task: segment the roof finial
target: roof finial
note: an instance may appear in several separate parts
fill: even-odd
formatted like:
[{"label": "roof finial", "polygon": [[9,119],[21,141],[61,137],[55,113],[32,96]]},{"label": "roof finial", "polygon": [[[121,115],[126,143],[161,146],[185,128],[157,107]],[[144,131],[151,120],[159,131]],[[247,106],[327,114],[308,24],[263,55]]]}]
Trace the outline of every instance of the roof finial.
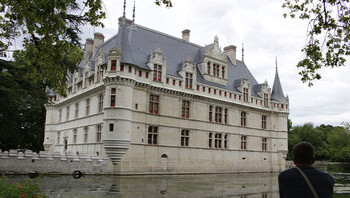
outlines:
[{"label": "roof finial", "polygon": [[134,0],[133,14],[133,24],[135,21],[135,4],[136,4]]},{"label": "roof finial", "polygon": [[275,61],[276,71],[277,73],[277,66],[278,68],[277,60],[277,56],[275,56]]},{"label": "roof finial", "polygon": [[126,0],[124,0],[123,11],[123,18],[125,18],[125,14],[126,6]]},{"label": "roof finial", "polygon": [[242,43],[242,62],[244,62],[244,43]]}]

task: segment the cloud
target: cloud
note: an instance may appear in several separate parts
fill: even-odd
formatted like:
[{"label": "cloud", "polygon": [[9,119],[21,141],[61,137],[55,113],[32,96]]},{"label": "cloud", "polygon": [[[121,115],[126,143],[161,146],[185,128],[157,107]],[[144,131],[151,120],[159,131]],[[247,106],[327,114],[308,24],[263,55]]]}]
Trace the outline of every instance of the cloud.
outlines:
[{"label": "cloud", "polygon": [[[156,6],[153,1],[143,0],[136,2],[136,23],[176,37],[181,37],[181,31],[187,28],[191,30],[190,41],[203,46],[212,43],[215,35],[218,35],[221,48],[233,44],[237,46],[237,58],[241,59],[242,42],[245,47],[245,61],[251,71],[258,81],[263,82],[266,78],[272,87],[275,73],[275,56],[278,56],[278,70],[284,93],[289,95],[290,103],[290,117],[294,125],[312,122],[316,125],[325,124],[339,125],[343,121],[350,122],[350,88],[347,84],[347,80],[350,73],[350,66],[332,69],[328,68],[322,69],[322,80],[314,82],[314,86],[310,88],[300,81],[299,71],[295,66],[303,57],[301,50],[305,44],[307,21],[301,21],[297,19],[284,19],[282,14],[286,11],[281,7],[282,1],[262,0],[247,0],[243,1],[221,0],[214,1],[210,0],[173,0],[174,7],[169,9]],[[109,17],[104,21],[106,29],[87,29],[84,35],[93,35],[92,31],[98,31],[104,33],[107,39],[117,32],[117,20],[122,14],[123,0],[105,0],[104,3]],[[131,18],[132,12],[132,5],[128,0],[127,9],[127,17]]]}]

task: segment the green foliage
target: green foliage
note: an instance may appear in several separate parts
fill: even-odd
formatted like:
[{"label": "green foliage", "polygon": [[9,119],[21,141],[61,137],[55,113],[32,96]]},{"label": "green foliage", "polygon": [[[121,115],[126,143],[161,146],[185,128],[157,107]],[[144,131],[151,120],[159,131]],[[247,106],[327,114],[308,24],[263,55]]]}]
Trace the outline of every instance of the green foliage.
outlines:
[{"label": "green foliage", "polygon": [[335,67],[344,66],[346,59],[344,58],[350,54],[350,13],[349,0],[285,0],[282,7],[287,9],[289,12],[284,14],[284,17],[290,16],[292,18],[298,17],[300,19],[309,21],[307,33],[307,42],[305,46],[302,50],[305,54],[305,58],[298,63],[297,67],[303,69],[299,73],[303,82],[308,82],[309,87],[313,85],[312,81],[316,79],[321,79],[321,75],[317,71],[323,67]]},{"label": "green foliage", "polygon": [[80,26],[88,24],[95,26],[104,26],[99,20],[105,18],[105,14],[102,10],[102,0],[85,0],[81,1],[71,0],[57,0],[53,1],[31,0],[0,0],[0,52],[7,50],[11,43],[10,41],[20,36],[24,38],[23,44],[25,52],[18,52],[17,57],[22,57],[23,66],[28,67],[27,76],[36,81],[41,81],[47,86],[54,89],[60,94],[65,95],[65,81],[68,70],[74,71],[76,64],[81,60],[82,54],[79,49],[80,45],[79,40]]},{"label": "green foliage", "polygon": [[300,142],[304,141],[313,144],[316,150],[316,158],[319,160],[328,159],[329,157],[328,144],[327,144],[325,135],[323,131],[318,129],[319,128],[314,128],[313,124],[311,123],[307,123],[302,126],[295,126],[289,134],[288,139],[288,148],[289,152],[288,155],[288,159],[291,159],[291,152],[293,148],[293,146]]},{"label": "green foliage", "polygon": [[328,139],[330,146],[330,151],[332,155],[331,156],[332,160],[336,161],[345,162],[350,162],[350,135],[349,131],[342,127],[337,127],[329,134]]},{"label": "green foliage", "polygon": [[171,0],[155,0],[155,4],[159,6],[161,6],[162,4],[166,5],[164,6],[168,8],[172,7],[172,3]]},{"label": "green foliage", "polygon": [[27,197],[47,197],[41,191],[38,183],[34,183],[37,181],[28,179],[17,183],[10,183],[8,179],[8,178],[3,175],[0,179],[0,197],[12,198]]},{"label": "green foliage", "polygon": [[27,67],[23,67],[16,65],[12,62],[0,60],[0,135],[0,149],[4,150],[13,149],[28,149],[36,151],[43,150],[44,129],[45,119],[45,109],[44,105],[47,101],[44,83],[34,82],[25,77],[28,69]]},{"label": "green foliage", "polygon": [[307,123],[301,126],[294,126],[291,130],[288,135],[288,151],[287,159],[292,160],[292,153],[293,146],[300,142],[309,142],[315,146],[316,152],[316,160],[331,160],[341,162],[350,162],[350,130],[348,123],[344,123],[344,127],[336,127],[329,125],[321,125],[315,128],[312,123]]}]

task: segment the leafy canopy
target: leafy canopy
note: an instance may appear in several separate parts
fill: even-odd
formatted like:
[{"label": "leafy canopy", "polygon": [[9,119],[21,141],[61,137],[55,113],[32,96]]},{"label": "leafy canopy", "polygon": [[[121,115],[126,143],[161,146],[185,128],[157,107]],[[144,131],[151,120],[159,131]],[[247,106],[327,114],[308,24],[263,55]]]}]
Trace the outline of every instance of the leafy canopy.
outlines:
[{"label": "leafy canopy", "polygon": [[81,60],[82,54],[80,50],[79,34],[81,33],[80,26],[88,24],[94,26],[104,26],[99,20],[105,18],[105,14],[102,10],[102,0],[85,0],[81,1],[71,0],[57,0],[53,1],[35,0],[0,0],[0,52],[8,50],[14,40],[20,37],[24,39],[23,42],[24,51],[16,55],[21,56],[22,64],[29,68],[27,76],[36,81],[41,81],[47,86],[54,89],[60,94],[65,95],[65,86],[67,71],[74,71],[77,63]]},{"label": "leafy canopy", "polygon": [[344,66],[346,60],[346,56],[350,55],[350,9],[349,0],[285,0],[282,7],[287,9],[288,13],[284,13],[284,17],[290,16],[292,18],[298,17],[300,19],[309,21],[307,33],[307,42],[305,46],[302,50],[305,54],[305,58],[298,63],[297,67],[303,69],[299,73],[303,82],[308,82],[309,87],[313,85],[312,81],[321,79],[321,74],[317,71],[323,67],[335,67]]}]

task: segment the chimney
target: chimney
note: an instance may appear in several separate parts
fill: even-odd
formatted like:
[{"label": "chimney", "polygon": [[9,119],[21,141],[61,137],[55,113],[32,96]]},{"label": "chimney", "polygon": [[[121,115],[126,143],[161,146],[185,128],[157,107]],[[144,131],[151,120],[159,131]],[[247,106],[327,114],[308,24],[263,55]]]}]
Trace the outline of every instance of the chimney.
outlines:
[{"label": "chimney", "polygon": [[182,31],[182,39],[188,42],[189,42],[190,32],[190,30],[188,29],[186,29]]},{"label": "chimney", "polygon": [[104,35],[101,33],[96,32],[94,35],[93,48],[93,54],[95,54],[97,50],[97,48],[101,46],[103,44],[104,40]]},{"label": "chimney", "polygon": [[225,46],[224,51],[231,61],[233,65],[237,66],[236,55],[236,46],[232,45],[230,45],[226,47]]},{"label": "chimney", "polygon": [[93,51],[94,40],[92,38],[88,38],[86,39],[85,50],[85,57],[86,59],[89,58]]}]

